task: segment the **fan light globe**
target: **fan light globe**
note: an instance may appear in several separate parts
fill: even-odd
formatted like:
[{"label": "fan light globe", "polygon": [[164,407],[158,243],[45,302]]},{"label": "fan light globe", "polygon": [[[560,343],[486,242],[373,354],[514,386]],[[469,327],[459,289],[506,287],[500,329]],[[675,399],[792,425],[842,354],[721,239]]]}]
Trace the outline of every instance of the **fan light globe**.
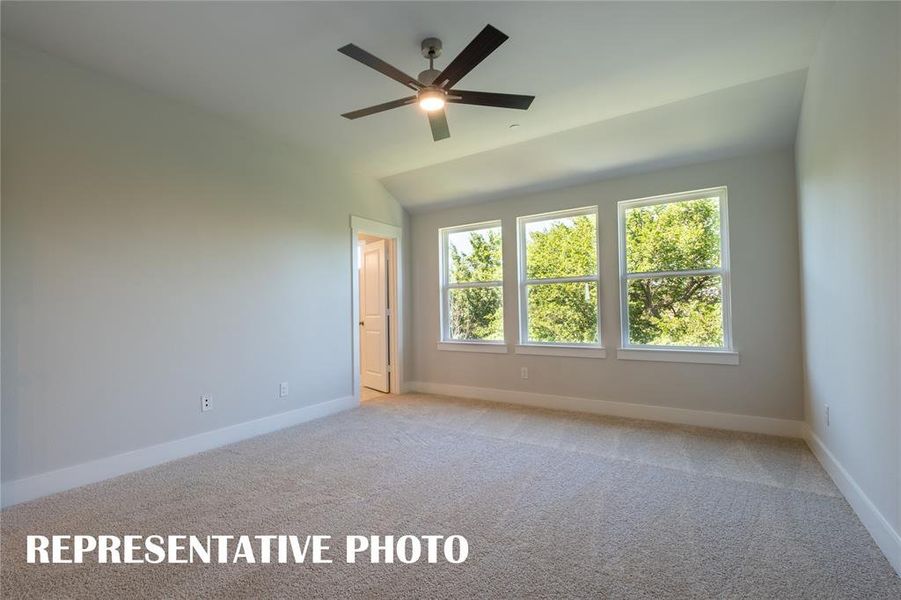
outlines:
[{"label": "fan light globe", "polygon": [[445,105],[445,98],[443,93],[437,90],[425,90],[419,94],[419,105],[424,111],[431,112],[442,109]]}]

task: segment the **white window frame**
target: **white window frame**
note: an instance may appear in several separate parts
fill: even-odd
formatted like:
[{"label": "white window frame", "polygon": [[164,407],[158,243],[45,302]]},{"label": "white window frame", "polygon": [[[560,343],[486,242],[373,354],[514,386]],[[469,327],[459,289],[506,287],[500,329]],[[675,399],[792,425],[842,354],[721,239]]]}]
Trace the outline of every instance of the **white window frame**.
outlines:
[{"label": "white window frame", "polygon": [[[599,235],[600,227],[598,205],[588,206],[517,217],[518,301],[519,311],[519,342],[514,351],[519,354],[535,354],[559,356],[595,358],[604,358],[606,355],[603,344],[601,320],[600,242]],[[597,343],[562,343],[535,341],[528,339],[528,303],[527,290],[529,285],[561,283],[581,283],[592,282],[597,285]],[[595,275],[540,279],[526,279],[527,260],[526,248],[527,240],[525,231],[528,224],[547,220],[581,216],[594,215],[595,221],[596,270]]]},{"label": "white window frame", "polygon": [[[631,360],[647,360],[671,362],[693,362],[717,364],[738,364],[738,354],[734,348],[732,332],[730,255],[727,186],[716,187],[618,202],[620,297],[621,329],[621,346],[617,352],[617,358]],[[635,279],[696,276],[699,275],[715,275],[721,277],[722,287],[721,291],[724,339],[724,347],[709,347],[630,344],[629,339],[628,280]],[[720,223],[720,267],[711,269],[631,273],[627,271],[626,256],[626,225],[625,214],[628,209],[708,198],[713,196],[719,197]]]},{"label": "white window frame", "polygon": [[[452,339],[450,335],[448,314],[449,306],[449,290],[484,287],[497,287],[501,289],[503,307],[504,269],[502,249],[502,268],[501,279],[496,281],[455,283],[449,283],[449,264],[448,239],[450,234],[472,231],[490,228],[499,228],[501,232],[503,249],[503,229],[501,220],[494,220],[448,227],[439,229],[439,256],[440,266],[439,273],[440,319],[439,350],[464,351],[499,353],[506,353],[506,339],[498,340],[460,340]],[[504,320],[506,320],[506,311],[503,310]],[[502,326],[502,332],[506,329]]]}]

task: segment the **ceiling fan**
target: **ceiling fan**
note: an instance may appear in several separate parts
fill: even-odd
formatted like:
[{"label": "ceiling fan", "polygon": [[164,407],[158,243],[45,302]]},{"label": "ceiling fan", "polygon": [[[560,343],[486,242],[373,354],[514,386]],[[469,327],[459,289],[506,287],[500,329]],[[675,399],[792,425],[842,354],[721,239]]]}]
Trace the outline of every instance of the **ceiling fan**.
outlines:
[{"label": "ceiling fan", "polygon": [[368,66],[415,91],[415,95],[353,111],[340,115],[348,119],[355,119],[391,109],[416,103],[427,112],[434,142],[450,137],[444,106],[448,103],[476,105],[527,110],[535,96],[459,90],[452,87],[509,38],[491,25],[487,25],[466,47],[462,52],[441,71],[434,69],[434,60],[441,55],[442,41],[436,38],[427,38],[421,42],[422,55],[429,60],[429,69],[422,71],[415,79],[353,44],[340,47],[338,51]]}]

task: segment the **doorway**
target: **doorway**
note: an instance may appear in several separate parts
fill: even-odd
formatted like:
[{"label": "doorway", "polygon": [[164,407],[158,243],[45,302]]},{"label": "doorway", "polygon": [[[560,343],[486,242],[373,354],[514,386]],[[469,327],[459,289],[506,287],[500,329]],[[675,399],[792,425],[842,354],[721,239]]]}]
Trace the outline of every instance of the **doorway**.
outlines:
[{"label": "doorway", "polygon": [[354,393],[359,401],[369,401],[400,391],[401,321],[401,271],[398,266],[401,246],[400,228],[352,216],[353,266],[353,345]]},{"label": "doorway", "polygon": [[388,267],[388,240],[379,237],[361,233],[358,237],[358,258],[360,319],[358,323],[360,330],[360,368],[361,400],[368,400],[390,392],[390,361],[389,342],[390,309]]}]

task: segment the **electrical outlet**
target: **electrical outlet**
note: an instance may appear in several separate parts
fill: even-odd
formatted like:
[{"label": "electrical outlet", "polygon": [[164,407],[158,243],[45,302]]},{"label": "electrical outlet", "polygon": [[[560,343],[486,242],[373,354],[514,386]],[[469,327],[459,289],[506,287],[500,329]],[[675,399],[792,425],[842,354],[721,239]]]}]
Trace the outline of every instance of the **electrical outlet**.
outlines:
[{"label": "electrical outlet", "polygon": [[279,396],[280,398],[284,398],[288,396],[289,392],[288,382],[282,382],[279,387]]},{"label": "electrical outlet", "polygon": [[206,395],[201,395],[201,411],[206,412],[212,410],[213,406],[211,397]]},{"label": "electrical outlet", "polygon": [[528,368],[526,367],[521,367],[521,379],[526,380],[529,378]]},{"label": "electrical outlet", "polygon": [[825,415],[826,427],[828,428],[830,425],[830,409],[829,404],[825,405]]}]

